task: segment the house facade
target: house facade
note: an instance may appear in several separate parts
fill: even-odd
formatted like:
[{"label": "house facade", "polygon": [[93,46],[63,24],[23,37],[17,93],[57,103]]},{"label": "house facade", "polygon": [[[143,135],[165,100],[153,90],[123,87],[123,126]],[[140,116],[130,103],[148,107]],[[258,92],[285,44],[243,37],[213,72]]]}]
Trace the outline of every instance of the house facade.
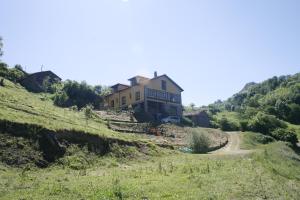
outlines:
[{"label": "house facade", "polygon": [[140,76],[136,76],[132,78],[128,79],[131,85],[117,84],[111,87],[112,93],[105,97],[105,107],[112,109],[128,109],[129,107],[142,109],[156,118],[160,118],[166,116],[182,116],[182,101],[181,94],[183,91],[183,89],[169,77],[166,75],[157,76],[157,74],[155,71],[154,78],[149,78]]}]

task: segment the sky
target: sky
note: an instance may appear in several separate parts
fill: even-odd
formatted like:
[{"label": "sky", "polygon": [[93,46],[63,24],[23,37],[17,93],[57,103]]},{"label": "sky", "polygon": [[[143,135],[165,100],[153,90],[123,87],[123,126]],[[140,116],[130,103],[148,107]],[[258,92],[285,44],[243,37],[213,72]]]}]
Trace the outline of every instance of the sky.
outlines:
[{"label": "sky", "polygon": [[116,83],[128,83],[127,79],[136,75],[153,76],[153,72],[157,71],[159,75],[166,74],[181,86],[184,90],[182,95],[183,103],[187,105],[192,102],[199,106],[212,103],[218,99],[224,100],[240,90],[249,82],[260,82],[268,78],[300,72],[300,0],[294,0],[46,0],[0,0],[0,35],[3,39],[4,47],[4,54],[1,60],[13,66],[20,63],[30,73],[41,71],[41,65],[44,70],[52,70],[64,80],[68,79],[86,82],[93,85],[112,85]]}]

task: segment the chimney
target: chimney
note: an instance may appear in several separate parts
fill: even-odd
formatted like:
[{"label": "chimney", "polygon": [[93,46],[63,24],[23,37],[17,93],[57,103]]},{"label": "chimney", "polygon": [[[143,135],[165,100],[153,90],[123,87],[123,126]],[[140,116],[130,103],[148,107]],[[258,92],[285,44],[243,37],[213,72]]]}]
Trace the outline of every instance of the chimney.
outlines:
[{"label": "chimney", "polygon": [[158,77],[157,76],[157,71],[155,71],[154,74],[154,78]]}]

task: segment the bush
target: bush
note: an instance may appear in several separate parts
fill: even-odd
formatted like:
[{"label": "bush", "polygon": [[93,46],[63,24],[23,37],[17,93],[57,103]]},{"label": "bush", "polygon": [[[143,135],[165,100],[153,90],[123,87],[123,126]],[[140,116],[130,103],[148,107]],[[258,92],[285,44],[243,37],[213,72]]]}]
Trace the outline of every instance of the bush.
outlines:
[{"label": "bush", "polygon": [[194,131],[193,133],[192,131],[191,145],[190,143],[191,149],[192,149],[194,153],[205,153],[209,151],[209,147],[211,143],[210,138],[203,133]]},{"label": "bush", "polygon": [[294,132],[294,131],[286,129],[280,128],[277,129],[272,132],[272,136],[276,139],[289,142],[293,144],[296,144],[298,141],[297,136]]},{"label": "bush", "polygon": [[296,124],[300,124],[300,105],[296,104],[292,103],[294,104],[290,104],[289,107],[290,111],[287,117],[287,120],[292,123]]},{"label": "bush", "polygon": [[243,132],[248,130],[248,121],[247,120],[243,120],[239,122],[240,131],[242,131]]},{"label": "bush", "polygon": [[84,114],[86,121],[87,125],[88,124],[88,120],[92,118],[93,118],[94,114],[93,109],[94,109],[92,105],[87,105],[86,107],[82,108],[82,110],[84,113]]},{"label": "bush", "polygon": [[2,63],[1,61],[0,66],[0,76],[5,77],[3,78],[8,78],[9,71],[8,66],[6,63]]},{"label": "bush", "polygon": [[146,112],[145,112],[143,108],[139,106],[136,106],[133,111],[133,114],[135,118],[136,118],[138,122],[149,122],[149,121],[153,122],[155,121],[154,117],[150,114]]},{"label": "bush", "polygon": [[258,112],[256,116],[249,121],[249,126],[248,126],[251,131],[258,132],[269,135],[271,134],[271,132],[278,128],[286,128],[287,126],[285,123],[278,119],[274,116],[265,114],[261,112]]},{"label": "bush", "polygon": [[1,76],[7,79],[16,83],[25,77],[26,74],[21,70],[20,69],[19,67],[15,68],[9,68],[9,66],[5,63],[0,63],[0,76]]},{"label": "bush", "polygon": [[235,131],[239,130],[239,129],[238,125],[233,122],[230,122],[227,118],[223,117],[218,121],[220,122],[218,122],[221,129],[221,130],[226,131]]},{"label": "bush", "polygon": [[274,138],[270,136],[260,134],[256,134],[255,141],[261,144],[267,144],[274,141]]},{"label": "bush", "polygon": [[100,92],[98,87],[95,88],[89,85],[85,82],[84,81],[80,83],[79,82],[67,80],[64,84],[62,89],[67,95],[69,97],[67,102],[68,106],[72,106],[75,105],[80,109],[90,104],[92,104],[94,108],[98,109],[103,101],[103,99],[98,93]]},{"label": "bush", "polygon": [[55,105],[63,107],[67,105],[68,99],[69,99],[67,94],[66,93],[62,91],[63,92],[57,92],[54,97],[53,100]]},{"label": "bush", "polygon": [[184,126],[188,126],[193,127],[194,125],[193,121],[192,120],[188,118],[183,116],[181,119],[181,124]]}]

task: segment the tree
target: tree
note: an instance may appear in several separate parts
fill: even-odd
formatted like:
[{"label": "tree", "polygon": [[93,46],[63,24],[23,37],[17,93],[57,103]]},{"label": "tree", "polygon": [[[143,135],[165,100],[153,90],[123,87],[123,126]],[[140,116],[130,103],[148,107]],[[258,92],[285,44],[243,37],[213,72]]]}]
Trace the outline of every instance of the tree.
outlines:
[{"label": "tree", "polygon": [[13,69],[9,69],[9,74],[8,72],[9,76],[8,74],[9,77],[7,77],[8,79],[16,83],[22,79],[23,77],[24,79],[25,74],[21,71],[15,68],[11,68]]},{"label": "tree", "polygon": [[112,90],[110,87],[105,86],[101,86],[101,91],[100,96],[104,97],[105,96],[111,94]]},{"label": "tree", "polygon": [[57,91],[54,97],[54,103],[55,105],[63,107],[66,106],[68,100],[68,96],[67,96],[66,92],[62,91],[58,92]]},{"label": "tree", "polygon": [[88,126],[88,120],[92,118],[93,116],[93,106],[91,105],[87,105],[87,106],[83,108],[84,115],[85,115],[86,123]]},{"label": "tree", "polygon": [[277,128],[287,128],[287,125],[283,122],[272,115],[268,115],[262,112],[258,112],[249,122],[249,126],[248,126],[251,131],[258,132],[265,134],[270,135],[272,131],[273,131]]},{"label": "tree", "polygon": [[17,64],[17,66],[16,64],[14,68],[20,71],[24,71],[21,65],[19,64]]},{"label": "tree", "polygon": [[289,107],[290,111],[287,117],[288,121],[295,124],[300,124],[300,105],[296,104],[290,104]]},{"label": "tree", "polygon": [[190,105],[189,105],[193,111],[195,108],[195,104],[194,103],[190,103]]}]

